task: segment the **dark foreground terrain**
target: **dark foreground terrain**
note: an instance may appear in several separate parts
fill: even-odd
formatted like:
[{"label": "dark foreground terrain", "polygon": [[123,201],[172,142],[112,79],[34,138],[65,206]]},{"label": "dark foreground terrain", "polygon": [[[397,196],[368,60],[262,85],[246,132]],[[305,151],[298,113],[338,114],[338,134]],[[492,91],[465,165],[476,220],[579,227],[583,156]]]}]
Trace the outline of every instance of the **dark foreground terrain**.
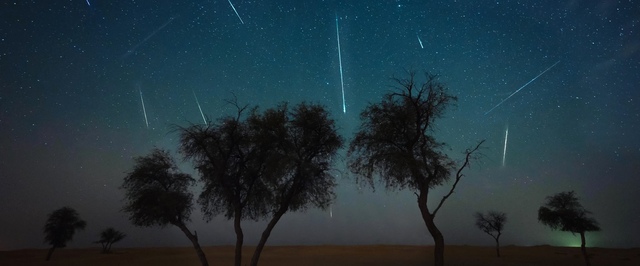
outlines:
[{"label": "dark foreground terrain", "polygon": [[[396,265],[432,265],[432,257],[433,247],[429,246],[278,246],[266,247],[262,254],[260,266],[291,265],[365,265],[369,266]],[[100,254],[100,249],[64,249],[56,250],[50,262],[43,261],[48,250],[17,250],[0,252],[0,266],[61,265],[94,265],[139,266],[200,265],[193,248],[184,248],[136,248],[114,249],[112,254]],[[501,249],[502,257],[496,259],[494,247],[447,246],[445,256],[446,265],[463,265],[467,266],[484,265],[560,265],[558,266],[584,265],[579,248],[542,246],[528,247],[507,246]],[[601,265],[640,266],[640,249],[619,249],[589,248],[593,266]],[[229,246],[204,248],[210,265],[233,265],[234,248]],[[248,246],[243,252],[243,266],[249,263],[253,248]]]}]

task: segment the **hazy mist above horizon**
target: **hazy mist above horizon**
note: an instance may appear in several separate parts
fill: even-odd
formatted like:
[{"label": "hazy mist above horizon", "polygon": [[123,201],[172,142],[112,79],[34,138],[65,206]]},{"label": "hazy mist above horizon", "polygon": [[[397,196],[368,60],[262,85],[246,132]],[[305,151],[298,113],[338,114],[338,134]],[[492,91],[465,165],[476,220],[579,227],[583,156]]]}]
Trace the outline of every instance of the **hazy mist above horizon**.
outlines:
[{"label": "hazy mist above horizon", "polygon": [[[338,1],[284,0],[150,1],[61,0],[57,1],[3,1],[0,5],[0,217],[0,250],[44,247],[42,230],[47,214],[65,205],[76,209],[88,227],[77,234],[69,247],[92,247],[100,231],[110,226],[128,235],[118,246],[189,246],[189,241],[177,228],[134,228],[121,211],[124,194],[119,188],[135,157],[145,155],[155,146],[177,152],[177,136],[171,126],[203,122],[202,113],[213,121],[235,110],[224,101],[236,96],[241,104],[259,105],[263,110],[282,102],[296,103],[307,101],[326,105],[348,143],[359,124],[359,114],[368,103],[378,102],[393,84],[390,77],[406,77],[405,68],[437,74],[459,101],[438,123],[436,137],[448,144],[447,152],[453,159],[461,159],[463,150],[485,138],[486,144],[481,161],[474,163],[436,218],[447,244],[493,245],[493,239],[474,226],[473,212],[492,210],[507,212],[508,220],[500,243],[504,245],[577,245],[580,236],[551,230],[537,222],[537,210],[546,197],[561,191],[575,190],[582,203],[600,223],[602,232],[587,233],[587,245],[606,247],[640,247],[640,21],[640,5],[634,1],[462,1],[448,0]],[[429,245],[433,243],[421,218],[413,192],[358,187],[341,160],[337,161],[336,199],[330,210],[310,209],[303,213],[286,213],[272,233],[266,245],[363,244]],[[235,240],[232,223],[221,216],[206,224],[197,206],[189,227],[198,232],[201,245],[232,245]],[[244,222],[246,245],[255,245],[266,223]],[[431,203],[438,201],[449,187],[445,185],[431,194]],[[190,164],[185,162],[180,168],[198,178]]]}]

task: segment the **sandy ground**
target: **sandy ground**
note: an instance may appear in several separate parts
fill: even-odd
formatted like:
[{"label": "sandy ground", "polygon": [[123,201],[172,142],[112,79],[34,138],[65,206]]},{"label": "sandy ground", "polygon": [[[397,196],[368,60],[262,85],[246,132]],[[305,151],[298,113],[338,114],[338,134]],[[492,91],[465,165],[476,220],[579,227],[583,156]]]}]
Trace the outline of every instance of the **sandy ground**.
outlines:
[{"label": "sandy ground", "polygon": [[[429,246],[284,246],[280,247],[266,247],[261,257],[260,266],[289,265],[365,265],[369,266],[396,265],[432,265],[432,256],[433,248]],[[100,249],[60,249],[55,251],[51,261],[44,262],[47,250],[20,250],[0,252],[0,266],[23,265],[94,265],[139,266],[200,265],[193,248],[135,248],[119,249],[115,246],[112,254],[100,254]],[[560,265],[564,266],[584,265],[579,248],[541,246],[531,247],[521,247],[509,246],[501,248],[502,258],[495,258],[495,248],[489,247],[457,246],[447,246],[445,252],[445,265],[465,266],[486,265]],[[601,265],[640,266],[640,249],[617,249],[589,248],[593,266]],[[211,266],[220,265],[233,265],[234,248],[228,246],[204,248]],[[243,265],[248,265],[253,248],[249,246],[243,250]]]}]

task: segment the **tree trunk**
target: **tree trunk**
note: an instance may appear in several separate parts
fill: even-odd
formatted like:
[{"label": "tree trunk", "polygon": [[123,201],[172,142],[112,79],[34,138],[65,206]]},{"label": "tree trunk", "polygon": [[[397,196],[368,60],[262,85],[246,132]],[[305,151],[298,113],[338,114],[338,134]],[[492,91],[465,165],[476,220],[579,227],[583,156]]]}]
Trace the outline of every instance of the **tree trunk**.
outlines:
[{"label": "tree trunk", "polygon": [[46,259],[46,261],[49,261],[56,247],[54,246],[53,246],[49,249]]},{"label": "tree trunk", "polygon": [[590,263],[587,252],[586,251],[586,245],[585,232],[580,232],[581,240],[581,251],[585,260],[585,264],[586,266],[590,266]]},{"label": "tree trunk", "polygon": [[236,209],[234,217],[234,228],[236,235],[235,257],[235,266],[241,266],[242,253],[243,241],[243,231],[241,227],[241,221],[242,215],[241,211],[240,211]]},{"label": "tree trunk", "polygon": [[421,191],[418,197],[418,202],[419,208],[421,212],[422,217],[427,227],[427,228],[433,239],[435,244],[434,249],[434,266],[444,266],[444,239],[442,234],[435,224],[434,221],[435,216],[430,213],[428,209],[427,202],[427,193]]},{"label": "tree trunk", "polygon": [[197,233],[192,234],[187,227],[182,223],[178,223],[180,224],[173,224],[175,225],[183,231],[183,232],[189,239],[192,243],[201,262],[202,266],[208,266],[208,262],[205,255],[198,242],[198,240]]},{"label": "tree trunk", "polygon": [[286,207],[281,207],[274,215],[263,232],[260,241],[256,247],[251,261],[250,266],[257,266],[262,251],[264,247],[271,232],[281,217],[287,212],[288,206]]},{"label": "tree trunk", "polygon": [[499,238],[494,239],[496,240],[496,249],[497,257],[500,257],[500,249]]}]

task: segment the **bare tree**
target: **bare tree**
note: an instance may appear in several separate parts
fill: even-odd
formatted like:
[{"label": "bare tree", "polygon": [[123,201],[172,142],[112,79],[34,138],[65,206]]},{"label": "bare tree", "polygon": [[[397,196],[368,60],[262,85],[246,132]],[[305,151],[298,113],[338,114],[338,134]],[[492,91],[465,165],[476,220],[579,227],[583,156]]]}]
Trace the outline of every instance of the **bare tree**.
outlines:
[{"label": "bare tree", "polygon": [[502,231],[507,220],[506,213],[494,211],[490,211],[486,214],[479,212],[474,213],[475,220],[476,218],[475,224],[479,229],[493,237],[496,242],[496,251],[497,257],[500,257],[500,244],[499,239],[502,233]]},{"label": "bare tree", "polygon": [[252,266],[257,266],[262,251],[272,231],[277,223],[286,212],[304,210],[310,206],[317,207],[323,209],[329,206],[334,197],[333,188],[335,184],[335,178],[331,173],[331,167],[339,149],[343,146],[343,139],[337,132],[335,121],[330,118],[324,106],[302,103],[291,109],[285,104],[281,105],[277,108],[267,110],[262,114],[255,113],[249,120],[250,127],[255,128],[257,139],[261,142],[276,144],[272,158],[266,170],[265,181],[272,196],[266,198],[269,210],[272,216],[262,234],[251,261]]},{"label": "bare tree", "polygon": [[71,241],[74,235],[77,230],[83,230],[86,226],[86,222],[79,217],[79,215],[75,209],[68,207],[63,207],[49,214],[44,227],[45,238],[45,242],[51,246],[47,255],[46,260],[49,261],[53,253],[56,248],[62,248],[66,247],[67,242]]},{"label": "bare tree", "polygon": [[111,247],[114,243],[121,241],[127,235],[123,233],[119,231],[118,231],[111,227],[109,227],[101,232],[100,235],[100,239],[94,242],[94,243],[103,245],[102,246],[102,253],[106,254],[110,253]]},{"label": "bare tree", "polygon": [[601,230],[597,221],[593,218],[588,216],[592,213],[582,207],[573,190],[568,192],[561,192],[546,198],[545,204],[538,209],[538,221],[554,230],[559,230],[567,232],[576,233],[580,234],[581,240],[581,251],[585,260],[585,264],[589,266],[590,262],[586,250],[586,245],[585,232]]},{"label": "bare tree", "polygon": [[[479,142],[475,147],[466,150],[461,164],[455,162],[441,150],[446,145],[434,139],[435,121],[443,116],[447,108],[458,99],[447,93],[443,84],[437,81],[437,76],[426,74],[426,81],[420,86],[416,84],[414,72],[409,72],[407,79],[393,79],[397,84],[393,91],[385,95],[381,102],[368,105],[360,115],[361,124],[348,150],[348,166],[355,175],[358,182],[364,181],[373,186],[375,176],[378,176],[388,190],[403,189],[413,190],[424,222],[435,243],[434,260],[436,266],[442,266],[444,262],[444,237],[435,223],[435,217],[445,202],[453,193],[457,185],[463,176],[463,170],[470,165],[483,141]],[[454,181],[447,194],[435,204],[433,209],[429,208],[428,192],[446,182],[454,175]]]},{"label": "bare tree", "polygon": [[193,208],[192,200],[193,196],[188,189],[195,181],[190,175],[179,172],[175,162],[167,151],[155,148],[149,155],[135,158],[135,164],[133,170],[126,175],[122,187],[125,191],[127,203],[122,210],[129,215],[129,220],[136,226],[144,227],[173,225],[179,228],[188,238],[192,243],[203,266],[208,266],[207,259],[198,242],[197,232],[191,232],[186,226]]}]

